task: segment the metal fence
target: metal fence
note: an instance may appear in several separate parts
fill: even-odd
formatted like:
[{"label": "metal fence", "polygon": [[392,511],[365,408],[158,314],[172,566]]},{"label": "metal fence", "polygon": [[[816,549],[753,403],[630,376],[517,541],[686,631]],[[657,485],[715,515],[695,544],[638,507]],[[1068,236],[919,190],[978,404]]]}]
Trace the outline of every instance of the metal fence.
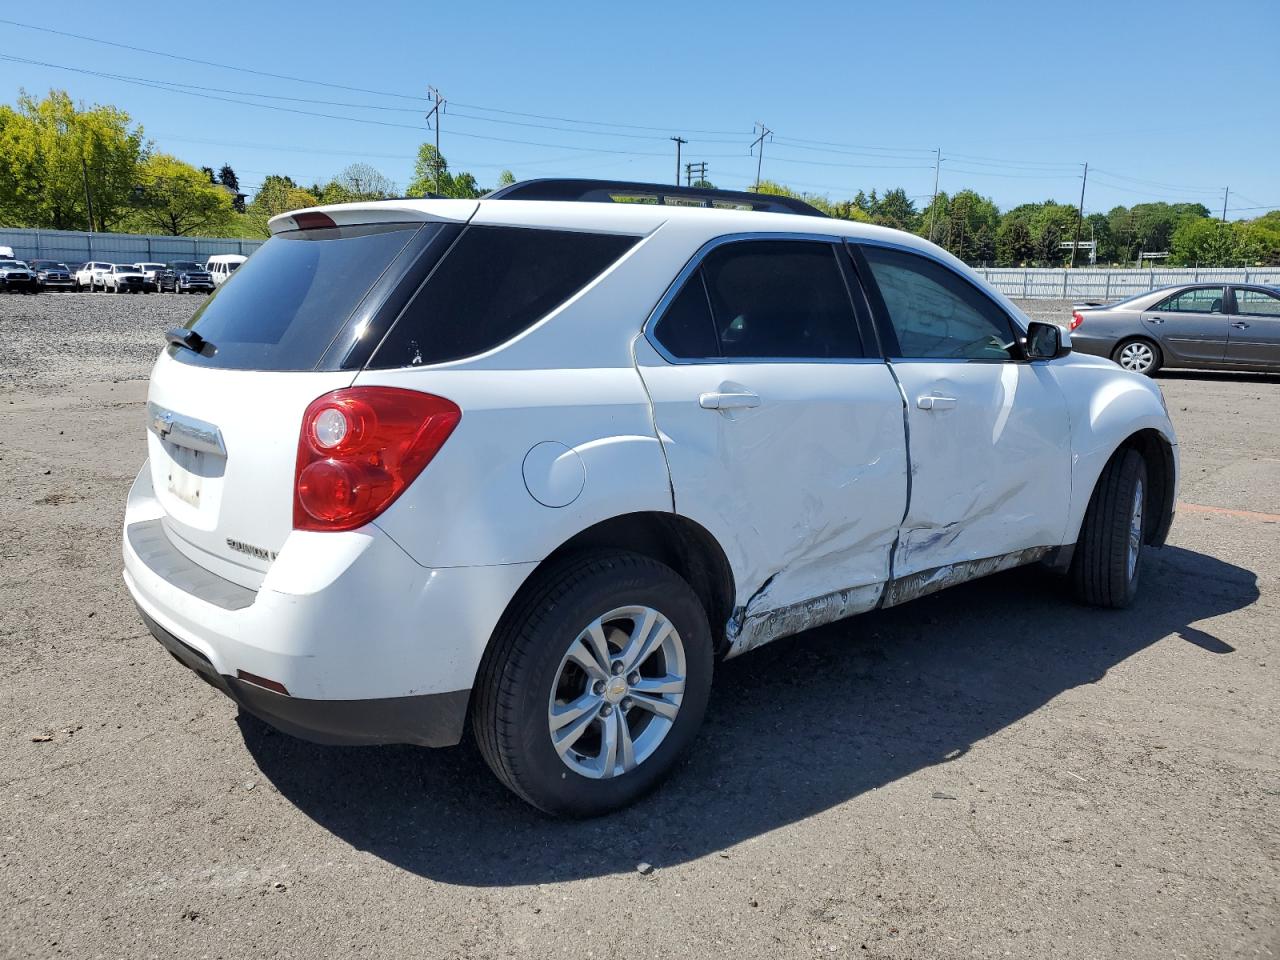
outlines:
[{"label": "metal fence", "polygon": [[214,254],[250,254],[265,241],[228,238],[185,237],[68,231],[0,228],[0,246],[11,246],[16,257],[23,260],[46,259],[69,263],[79,263],[93,260],[126,263],[150,261],[192,260],[203,261]]},{"label": "metal fence", "polygon": [[975,272],[1006,296],[1019,299],[1114,300],[1143,293],[1164,286],[1198,282],[1253,283],[1280,286],[1280,267],[1265,268],[1100,269],[1024,268],[975,268]]}]

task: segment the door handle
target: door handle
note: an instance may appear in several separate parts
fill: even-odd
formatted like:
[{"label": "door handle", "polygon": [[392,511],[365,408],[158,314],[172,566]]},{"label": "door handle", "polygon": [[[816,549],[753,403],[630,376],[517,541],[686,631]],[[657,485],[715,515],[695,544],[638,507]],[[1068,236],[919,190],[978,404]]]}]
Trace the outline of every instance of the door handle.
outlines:
[{"label": "door handle", "polygon": [[1163,318],[1157,317],[1150,318],[1150,322],[1154,324],[1161,324],[1165,322]]},{"label": "door handle", "polygon": [[699,406],[705,409],[721,410],[759,407],[761,398],[756,394],[748,391],[739,392],[707,392],[699,395]]},{"label": "door handle", "polygon": [[1250,324],[1246,322],[1242,321],[1237,321],[1232,323],[1232,326],[1237,329],[1241,329],[1241,330],[1249,328]]},{"label": "door handle", "polygon": [[956,398],[930,395],[918,397],[917,406],[923,410],[940,410],[953,409],[957,406],[957,402]]}]

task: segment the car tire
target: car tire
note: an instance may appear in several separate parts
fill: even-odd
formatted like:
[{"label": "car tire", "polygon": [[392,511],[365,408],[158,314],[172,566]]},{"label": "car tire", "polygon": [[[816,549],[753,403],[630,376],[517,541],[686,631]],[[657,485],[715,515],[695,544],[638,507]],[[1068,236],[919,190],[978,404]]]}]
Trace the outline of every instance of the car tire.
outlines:
[{"label": "car tire", "polygon": [[1124,449],[1116,453],[1104,468],[1091,497],[1072,558],[1070,573],[1073,591],[1080,602],[1093,606],[1119,609],[1129,606],[1137,596],[1147,531],[1147,503],[1148,477],[1145,461],[1136,450]]},{"label": "car tire", "polygon": [[597,816],[630,804],[662,782],[694,738],[705,714],[713,670],[713,648],[706,611],[688,583],[669,567],[643,555],[619,551],[601,551],[571,557],[542,572],[522,590],[500,622],[478,672],[471,712],[473,730],[482,754],[497,777],[516,794],[548,814],[577,817]]},{"label": "car tire", "polygon": [[1134,337],[1121,342],[1113,352],[1112,359],[1124,369],[1153,377],[1162,365],[1162,353],[1158,345],[1146,338]]}]

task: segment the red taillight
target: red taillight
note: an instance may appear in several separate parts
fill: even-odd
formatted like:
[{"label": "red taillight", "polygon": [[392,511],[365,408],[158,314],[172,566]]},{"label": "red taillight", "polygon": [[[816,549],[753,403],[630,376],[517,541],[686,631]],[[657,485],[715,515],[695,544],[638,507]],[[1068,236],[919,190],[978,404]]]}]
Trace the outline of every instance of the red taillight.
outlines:
[{"label": "red taillight", "polygon": [[461,411],[452,401],[433,395],[391,387],[354,387],[335,391],[315,399],[307,408],[303,416],[295,476],[294,529],[341,532],[362,526],[384,511],[423,470],[445,442],[461,418]]},{"label": "red taillight", "polygon": [[1077,311],[1074,311],[1071,320],[1069,330],[1072,331],[1076,330],[1084,321],[1082,314]]}]

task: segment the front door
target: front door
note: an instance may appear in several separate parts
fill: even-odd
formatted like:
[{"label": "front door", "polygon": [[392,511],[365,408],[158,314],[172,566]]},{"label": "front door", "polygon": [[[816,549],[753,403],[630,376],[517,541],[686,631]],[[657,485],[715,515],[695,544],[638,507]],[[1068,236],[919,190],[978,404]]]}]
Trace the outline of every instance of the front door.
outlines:
[{"label": "front door", "polygon": [[854,248],[860,274],[875,280],[867,286],[894,372],[906,397],[912,474],[909,505],[894,558],[894,577],[900,577],[1061,544],[1070,498],[1071,455],[1068,407],[1047,362],[1025,363],[1015,341],[1018,329],[1001,306],[955,269],[935,259],[897,247],[857,244]]},{"label": "front door", "polygon": [[657,431],[669,463],[675,511],[699,523],[723,546],[735,577],[737,615],[730,632],[737,650],[874,606],[888,577],[892,545],[906,505],[907,473],[902,398],[869,333],[866,346],[850,297],[844,250],[831,242],[797,238],[727,239],[685,270],[636,345],[637,364],[651,398]]},{"label": "front door", "polygon": [[1233,363],[1266,366],[1280,366],[1280,294],[1257,288],[1234,287],[1234,312],[1230,318],[1230,328],[1226,359]]},{"label": "front door", "polygon": [[1193,363],[1197,361],[1221,362],[1225,355],[1228,336],[1228,317],[1226,313],[1225,286],[1199,286],[1178,290],[1142,314],[1142,322],[1171,360]]}]

